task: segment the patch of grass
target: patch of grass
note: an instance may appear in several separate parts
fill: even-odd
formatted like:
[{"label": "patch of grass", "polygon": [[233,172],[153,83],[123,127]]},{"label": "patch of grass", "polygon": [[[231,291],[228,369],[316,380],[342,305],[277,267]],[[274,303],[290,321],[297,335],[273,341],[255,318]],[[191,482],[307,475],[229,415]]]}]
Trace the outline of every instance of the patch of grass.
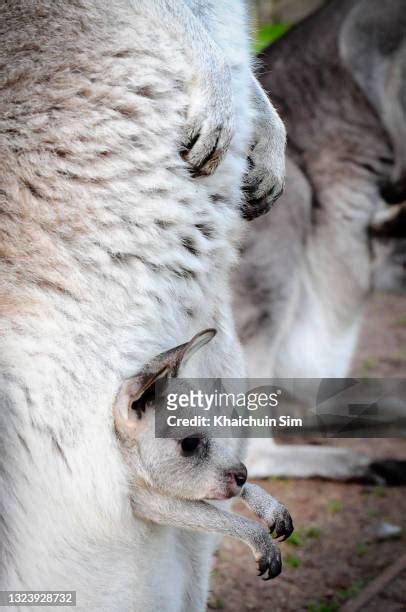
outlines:
[{"label": "patch of grass", "polygon": [[321,533],[321,529],[314,525],[306,528],[304,532],[305,536],[309,538],[317,539],[320,537]]},{"label": "patch of grass", "polygon": [[286,562],[290,567],[295,568],[295,569],[300,567],[303,563],[302,559],[299,555],[290,553],[286,557]]},{"label": "patch of grass", "polygon": [[361,579],[356,579],[347,589],[340,589],[336,591],[336,596],[339,602],[342,603],[354,597],[359,594],[363,587],[364,583]]},{"label": "patch of grass", "polygon": [[355,549],[355,550],[357,557],[362,558],[365,556],[368,551],[368,547],[367,544],[363,543],[358,543]]},{"label": "patch of grass", "polygon": [[278,23],[267,23],[262,25],[255,33],[254,39],[252,45],[252,49],[255,54],[259,53],[262,50],[272,42],[281,36],[289,29],[290,25],[286,23],[280,22]]},{"label": "patch of grass", "polygon": [[224,600],[220,597],[216,596],[213,595],[210,599],[208,603],[208,607],[209,609],[220,610],[224,609],[225,605],[225,604]]},{"label": "patch of grass", "polygon": [[368,356],[370,357],[365,358],[363,362],[362,367],[363,371],[367,372],[373,370],[378,366],[378,362],[377,358],[373,356]]},{"label": "patch of grass", "polygon": [[371,516],[371,518],[380,516],[381,513],[379,508],[373,507],[368,507],[367,509],[367,513],[370,518]]},{"label": "patch of grass", "polygon": [[288,479],[288,477],[284,475],[273,475],[275,476],[271,476],[267,479],[270,481],[276,481],[274,482],[281,481],[287,481]]},{"label": "patch of grass", "polygon": [[287,544],[298,547],[304,544],[304,539],[318,539],[321,535],[321,530],[318,526],[314,525],[309,525],[311,526],[301,528],[297,528],[289,537],[286,541]]},{"label": "patch of grass", "polygon": [[335,612],[340,609],[341,605],[346,601],[356,596],[362,589],[364,584],[362,580],[355,580],[350,586],[344,589],[338,589],[334,595],[333,599],[329,600],[311,601],[307,603],[305,607],[308,612]]},{"label": "patch of grass", "polygon": [[372,491],[375,497],[384,497],[387,495],[387,491],[385,487],[383,486],[376,486]]},{"label": "patch of grass", "polygon": [[339,604],[335,601],[331,601],[324,600],[320,601],[312,601],[306,604],[306,610],[309,612],[336,612],[339,608]]},{"label": "patch of grass", "polygon": [[299,530],[295,530],[286,540],[285,542],[294,546],[300,546],[302,543],[301,534]]},{"label": "patch of grass", "polygon": [[336,514],[342,511],[343,509],[343,505],[341,500],[335,499],[331,499],[327,504],[327,511],[332,514]]}]

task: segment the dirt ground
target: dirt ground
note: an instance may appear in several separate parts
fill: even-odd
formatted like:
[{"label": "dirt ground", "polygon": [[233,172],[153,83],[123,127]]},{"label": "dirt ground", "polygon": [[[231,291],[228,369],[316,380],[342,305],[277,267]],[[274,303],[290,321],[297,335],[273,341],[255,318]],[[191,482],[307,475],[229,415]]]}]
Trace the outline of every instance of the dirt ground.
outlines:
[{"label": "dirt ground", "polygon": [[[381,575],[382,571],[406,552],[406,487],[387,487],[305,480],[270,479],[259,483],[288,506],[297,529],[289,541],[281,545],[283,557],[283,573],[273,581],[264,582],[257,575],[255,561],[245,545],[229,538],[225,539],[218,553],[212,579],[212,591],[209,608],[229,612],[265,611],[282,612],[306,610],[310,612],[334,612],[361,592],[366,585]],[[377,294],[369,306],[352,373],[356,376],[389,377],[406,377],[406,296]],[[395,612],[406,611],[406,572],[403,572],[382,592],[362,609],[366,612]],[[366,452],[373,458],[406,458],[406,439],[385,439],[381,440],[347,440],[333,441],[341,446],[350,445]],[[383,523],[390,523],[402,529],[400,533],[389,539],[380,539],[377,535]],[[245,515],[245,509],[238,502],[235,509]]]},{"label": "dirt ground", "polygon": [[352,373],[356,376],[389,377],[406,377],[406,296],[393,294],[377,293],[370,303],[366,315],[358,349],[354,361]]}]

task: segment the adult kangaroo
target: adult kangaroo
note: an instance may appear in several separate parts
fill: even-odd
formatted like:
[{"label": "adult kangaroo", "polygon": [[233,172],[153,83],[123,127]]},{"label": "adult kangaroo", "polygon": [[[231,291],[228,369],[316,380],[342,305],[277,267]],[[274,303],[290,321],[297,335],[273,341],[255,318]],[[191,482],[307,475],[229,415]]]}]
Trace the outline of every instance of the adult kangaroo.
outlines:
[{"label": "adult kangaroo", "polygon": [[[113,421],[113,406],[124,380],[137,376],[140,381],[159,355],[178,348],[204,330],[217,329],[216,337],[192,356],[183,373],[192,377],[243,376],[243,358],[232,319],[229,276],[236,259],[243,213],[265,210],[280,191],[283,183],[285,133],[281,122],[251,72],[244,2],[156,1],[15,0],[1,3],[1,178],[0,201],[1,296],[0,527],[0,583],[2,589],[76,590],[78,610],[119,611],[154,610],[179,612],[205,609],[214,538],[146,521],[137,529],[129,496],[131,475],[120,451]],[[248,188],[246,200],[241,194],[242,178]],[[247,152],[253,160],[248,169]]]},{"label": "adult kangaroo", "polygon": [[[406,287],[406,234],[405,213],[406,121],[406,12],[403,0],[332,0],[295,27],[261,54],[261,82],[272,97],[287,127],[288,139],[288,162],[285,194],[271,214],[250,226],[234,284],[235,294],[234,306],[239,334],[245,348],[249,376],[293,378],[345,377],[349,370],[365,306],[375,286],[398,289]],[[369,473],[369,458],[342,450],[305,446],[283,447],[267,440],[258,440],[250,446],[250,475],[278,474],[349,478]],[[386,209],[384,199],[395,205]]]}]

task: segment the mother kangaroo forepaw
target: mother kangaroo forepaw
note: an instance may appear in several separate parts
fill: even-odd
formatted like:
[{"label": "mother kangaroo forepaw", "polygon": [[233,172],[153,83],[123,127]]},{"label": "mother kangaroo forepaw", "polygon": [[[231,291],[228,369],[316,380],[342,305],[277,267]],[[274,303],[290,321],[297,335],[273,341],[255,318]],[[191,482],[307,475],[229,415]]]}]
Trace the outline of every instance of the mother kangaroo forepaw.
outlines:
[{"label": "mother kangaroo forepaw", "polygon": [[253,158],[248,158],[250,169],[245,178],[243,190],[245,201],[242,207],[242,212],[243,218],[249,221],[267,213],[283,192],[284,186],[284,170],[281,166],[280,172],[274,173],[270,167],[265,167],[262,160],[257,163],[253,161]]},{"label": "mother kangaroo forepaw", "polygon": [[235,122],[231,74],[228,64],[221,56],[213,51],[213,60],[209,66],[209,70],[203,70],[195,85],[191,98],[183,146],[180,152],[182,157],[188,163],[190,174],[194,177],[203,177],[213,174],[223,159],[229,147],[235,131]]},{"label": "mother kangaroo forepaw", "polygon": [[250,221],[269,212],[272,206],[283,192],[283,187],[277,189],[274,185],[270,190],[270,191],[263,196],[256,197],[257,189],[250,186],[245,186],[243,190],[245,197],[245,201],[241,208],[242,215],[245,220]]}]

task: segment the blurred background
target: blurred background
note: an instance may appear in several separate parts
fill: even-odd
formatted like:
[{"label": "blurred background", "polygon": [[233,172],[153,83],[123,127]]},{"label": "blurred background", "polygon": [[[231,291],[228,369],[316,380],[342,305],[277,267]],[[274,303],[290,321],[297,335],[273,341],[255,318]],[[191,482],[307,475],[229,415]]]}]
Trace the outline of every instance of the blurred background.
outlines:
[{"label": "blurred background", "polygon": [[[287,611],[332,612],[339,611],[398,612],[406,610],[406,564],[398,566],[406,550],[406,488],[325,481],[270,478],[260,483],[288,507],[294,519],[296,530],[287,543],[282,544],[284,567],[282,575],[272,582],[263,582],[256,575],[250,552],[244,545],[227,538],[218,552],[216,566],[213,572],[210,609],[236,612],[251,611]],[[401,292],[375,291],[368,304],[359,344],[355,353],[350,375],[357,377],[406,377],[406,294]],[[253,51],[257,53],[323,4],[323,0],[251,0],[253,30]],[[372,458],[406,458],[406,443],[404,439],[333,440],[335,446],[347,446],[367,452]],[[380,580],[388,569],[397,564],[391,580]],[[362,596],[372,587],[376,590],[366,603],[362,604]],[[244,508],[237,503],[236,509],[245,514]],[[315,445],[326,442],[314,439]]]},{"label": "blurred background", "polygon": [[254,36],[253,46],[254,52],[258,52],[268,44],[282,34],[293,24],[305,17],[323,4],[323,0],[251,0],[250,2]]}]

